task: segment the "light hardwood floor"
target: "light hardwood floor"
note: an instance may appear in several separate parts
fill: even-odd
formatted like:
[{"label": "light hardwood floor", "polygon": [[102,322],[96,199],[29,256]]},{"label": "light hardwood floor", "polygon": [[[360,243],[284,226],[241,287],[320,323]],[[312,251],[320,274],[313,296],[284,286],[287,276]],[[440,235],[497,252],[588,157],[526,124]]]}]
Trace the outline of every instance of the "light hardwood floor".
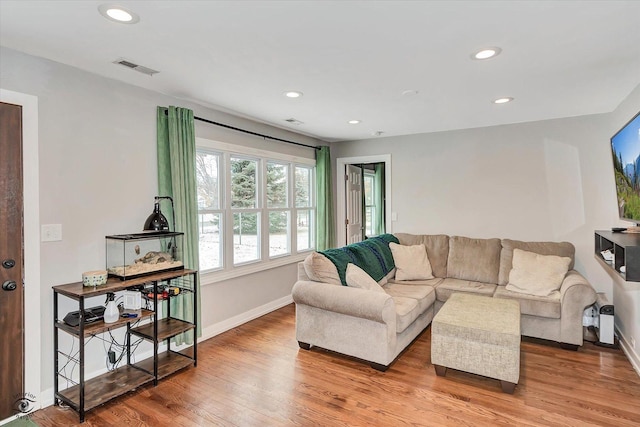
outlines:
[{"label": "light hardwood floor", "polygon": [[[375,371],[367,364],[344,356],[318,349],[307,351],[299,349],[295,337],[295,306],[290,305],[204,342],[199,347],[199,364],[163,380],[155,387],[147,386],[87,413],[84,426],[146,425],[153,426],[279,426],[283,425],[314,426],[634,426],[640,426],[640,379],[621,350],[604,349],[587,343],[576,352],[564,350],[551,343],[525,339],[522,344],[520,381],[513,395],[503,394],[498,381],[448,369],[446,377],[437,377],[430,362],[430,328],[424,331],[385,373]],[[68,409],[49,407],[34,413],[31,418],[41,426],[78,425],[78,414]]]}]

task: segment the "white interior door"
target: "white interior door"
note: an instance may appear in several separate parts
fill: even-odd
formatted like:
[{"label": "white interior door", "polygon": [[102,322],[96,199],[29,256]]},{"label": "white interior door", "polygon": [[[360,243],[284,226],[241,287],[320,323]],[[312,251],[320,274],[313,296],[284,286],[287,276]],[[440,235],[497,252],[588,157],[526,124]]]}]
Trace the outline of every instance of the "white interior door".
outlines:
[{"label": "white interior door", "polygon": [[359,242],[363,240],[363,219],[362,204],[363,198],[362,168],[352,165],[347,165],[346,168],[346,214],[346,228],[347,244]]}]

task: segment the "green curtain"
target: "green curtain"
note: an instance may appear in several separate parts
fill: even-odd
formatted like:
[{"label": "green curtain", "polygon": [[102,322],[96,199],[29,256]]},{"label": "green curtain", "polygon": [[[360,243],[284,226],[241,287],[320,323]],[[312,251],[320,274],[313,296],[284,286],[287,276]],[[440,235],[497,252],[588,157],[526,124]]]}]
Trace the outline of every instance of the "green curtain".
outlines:
[{"label": "green curtain", "polygon": [[335,234],[333,208],[333,199],[331,167],[330,148],[327,146],[323,146],[316,150],[316,194],[317,204],[316,249],[317,251],[328,249],[333,247]]},{"label": "green curtain", "polygon": [[[197,270],[199,265],[198,218],[195,164],[196,154],[193,110],[171,106],[169,108],[157,107],[158,196],[172,196],[175,206],[175,224],[170,225],[172,230],[184,233],[183,248],[183,261],[186,268]],[[194,306],[190,295],[180,295],[171,299],[171,315],[188,320],[193,318]],[[198,279],[197,300],[197,335],[201,337],[200,318],[200,288]],[[183,337],[176,337],[175,342],[180,345],[183,341],[189,344],[193,343],[193,335],[190,331]],[[169,207],[163,207],[170,224],[173,216]]]},{"label": "green curtain", "polygon": [[375,223],[374,232],[377,236],[385,233],[385,203],[384,199],[385,185],[385,163],[376,163],[375,166],[374,186],[375,190]]}]

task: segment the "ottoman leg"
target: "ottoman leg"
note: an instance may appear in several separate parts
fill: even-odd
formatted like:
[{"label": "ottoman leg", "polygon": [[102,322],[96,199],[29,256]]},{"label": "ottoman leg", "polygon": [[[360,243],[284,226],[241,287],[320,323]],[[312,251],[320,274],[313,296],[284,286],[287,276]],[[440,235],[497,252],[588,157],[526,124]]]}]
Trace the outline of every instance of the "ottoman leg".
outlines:
[{"label": "ottoman leg", "polygon": [[513,394],[516,386],[518,384],[500,380],[502,390],[504,393]]},{"label": "ottoman leg", "polygon": [[447,367],[440,365],[434,365],[435,371],[437,376],[444,376],[446,375]]},{"label": "ottoman leg", "polygon": [[300,348],[305,350],[309,350],[311,346],[310,344],[299,341],[298,342]]},{"label": "ottoman leg", "polygon": [[384,365],[372,362],[370,365],[372,368],[378,371],[382,372],[386,372],[389,367],[389,365]]}]

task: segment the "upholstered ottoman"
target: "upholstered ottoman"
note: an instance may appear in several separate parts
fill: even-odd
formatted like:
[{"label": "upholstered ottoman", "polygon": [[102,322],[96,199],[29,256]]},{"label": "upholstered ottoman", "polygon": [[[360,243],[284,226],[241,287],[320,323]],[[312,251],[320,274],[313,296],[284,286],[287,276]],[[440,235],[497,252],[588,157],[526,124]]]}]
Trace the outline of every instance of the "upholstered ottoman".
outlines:
[{"label": "upholstered ottoman", "polygon": [[446,302],[433,319],[431,329],[431,361],[435,368],[437,376],[445,376],[447,367],[500,380],[503,392],[512,393],[519,380],[520,370],[520,310],[518,301],[455,292]]}]

